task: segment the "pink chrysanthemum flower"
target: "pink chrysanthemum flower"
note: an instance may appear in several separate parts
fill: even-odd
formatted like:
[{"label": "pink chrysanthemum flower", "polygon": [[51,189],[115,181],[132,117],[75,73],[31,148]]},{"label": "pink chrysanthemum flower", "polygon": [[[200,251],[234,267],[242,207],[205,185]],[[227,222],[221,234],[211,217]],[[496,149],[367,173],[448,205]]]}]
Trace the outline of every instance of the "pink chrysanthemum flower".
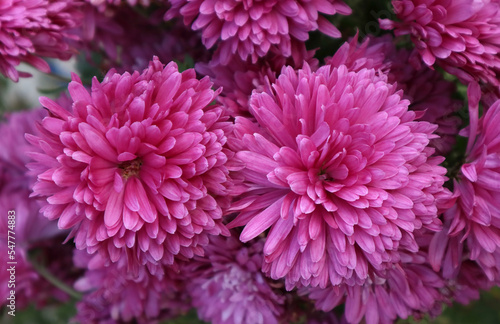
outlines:
[{"label": "pink chrysanthemum flower", "polygon": [[226,65],[222,64],[218,58],[214,58],[208,64],[200,63],[196,63],[196,70],[203,75],[209,75],[215,86],[223,88],[221,94],[217,100],[227,109],[229,114],[234,117],[242,115],[243,116],[249,117],[249,100],[253,90],[262,92],[264,88],[268,86],[275,81],[283,66],[290,65],[300,69],[306,61],[314,71],[318,66],[318,60],[314,58],[314,50],[308,51],[303,43],[296,43],[293,49],[296,57],[300,57],[300,60],[294,62],[293,58],[286,58],[280,55],[270,54],[264,59],[260,59],[254,64],[248,61],[244,61],[237,57],[233,58],[230,63]]},{"label": "pink chrysanthemum flower", "polygon": [[404,319],[410,316],[419,317],[423,314],[439,315],[442,309],[442,304],[449,300],[449,293],[446,287],[446,282],[438,273],[434,272],[428,262],[427,247],[430,239],[425,235],[418,237],[421,251],[414,253],[402,253],[402,262],[393,266],[385,272],[383,278],[373,274],[365,284],[352,286],[344,285],[321,289],[317,288],[300,290],[300,294],[308,294],[316,303],[316,307],[324,311],[330,311],[337,306],[345,303],[345,311],[344,315],[347,323],[356,324],[363,321],[368,324],[392,324],[398,317]]},{"label": "pink chrysanthemum flower", "polygon": [[172,264],[176,255],[188,258],[203,253],[202,246],[208,243],[208,234],[229,234],[222,222],[221,204],[228,184],[227,157],[223,146],[231,126],[225,119],[222,108],[211,103],[219,93],[212,90],[208,78],[197,80],[193,69],[180,73],[174,62],[164,66],[156,57],[143,72],[118,74],[111,70],[101,83],[94,79],[90,94],[79,80],[72,81],[68,88],[74,104],[69,112],[48,98],[41,98],[41,102],[52,114],[41,122],[41,136],[26,135],[28,139],[39,152],[31,153],[35,162],[29,166],[39,177],[33,188],[34,195],[46,198],[48,203],[41,209],[48,219],[58,219],[59,228],[71,228],[78,249],[87,249],[91,254],[97,251],[113,262],[123,260],[133,267],[139,264],[148,264],[152,273],[161,264]]},{"label": "pink chrysanthemum flower", "polygon": [[455,91],[455,86],[452,82],[445,80],[441,73],[422,64],[419,58],[414,56],[414,52],[404,49],[397,49],[391,36],[387,35],[383,37],[375,38],[368,37],[361,44],[357,44],[357,36],[348,43],[346,43],[330,58],[325,61],[333,66],[346,65],[351,71],[358,71],[364,68],[374,68],[381,76],[386,75],[388,82],[397,84],[397,89],[403,90],[403,98],[410,101],[409,109],[419,112],[419,120],[427,121],[439,125],[435,132],[440,137],[431,140],[430,145],[436,148],[438,154],[447,154],[453,147],[461,121],[459,117],[453,115],[462,107],[460,100],[454,100],[452,96]]},{"label": "pink chrysanthemum flower", "polygon": [[15,81],[22,77],[30,76],[30,74],[17,71],[16,67],[22,62],[28,63],[43,72],[50,72],[50,66],[40,57],[49,57],[67,60],[73,55],[74,51],[69,44],[75,36],[70,33],[71,29],[80,25],[82,20],[82,16],[78,9],[80,4],[78,1],[68,0],[42,0],[38,1],[26,0],[5,0],[0,2],[0,73]]},{"label": "pink chrysanthemum flower", "polygon": [[187,55],[197,62],[207,61],[209,53],[201,44],[201,37],[186,27],[180,22],[169,24],[163,22],[163,16],[166,9],[158,9],[151,13],[147,17],[132,8],[125,6],[109,8],[102,13],[88,4],[84,9],[85,18],[83,26],[79,31],[82,41],[81,47],[85,50],[89,61],[93,52],[102,53],[102,58],[99,63],[99,68],[103,70],[114,68],[121,73],[130,70],[141,70],[147,67],[152,57],[157,55],[162,62],[177,60],[184,61]]},{"label": "pink chrysanthemum flower", "polygon": [[326,287],[328,283],[336,285],[346,282],[350,284],[363,283],[373,270],[382,270],[399,260],[399,248],[417,251],[418,247],[412,234],[414,230],[423,227],[439,230],[440,222],[437,218],[436,200],[447,193],[443,188],[445,168],[438,166],[444,158],[430,156],[435,152],[428,145],[436,126],[426,122],[415,121],[415,113],[408,110],[408,100],[403,100],[393,85],[380,81],[373,69],[350,73],[344,65],[336,69],[326,65],[313,73],[307,66],[297,72],[288,66],[284,69],[269,93],[253,93],[250,103],[250,109],[258,124],[242,117],[236,118],[235,139],[230,141],[237,152],[236,157],[246,167],[235,175],[245,180],[246,192],[231,208],[241,213],[230,223],[231,227],[246,225],[239,239],[245,242],[269,229],[264,249],[265,259],[263,270],[274,279],[285,277],[288,289],[298,284]]},{"label": "pink chrysanthemum flower", "polygon": [[196,308],[201,319],[216,324],[266,324],[279,323],[284,314],[283,306],[284,298],[273,289],[269,281],[260,270],[263,257],[262,253],[263,241],[258,241],[246,246],[233,237],[225,238],[216,236],[210,238],[210,243],[205,249],[205,256],[196,258],[182,270],[188,276],[186,289],[192,299],[192,304]]},{"label": "pink chrysanthemum flower", "polygon": [[468,93],[469,97],[470,125],[467,131],[461,134],[469,136],[466,154],[466,162],[462,165],[459,173],[454,182],[454,195],[457,202],[443,214],[447,227],[447,232],[438,233],[434,238],[431,248],[432,255],[431,262],[436,270],[442,269],[447,277],[453,277],[458,270],[463,260],[469,259],[475,261],[483,270],[489,280],[497,282],[500,280],[500,149],[499,141],[500,133],[497,120],[500,120],[500,101],[496,101],[478,121],[478,107],[481,93],[478,84],[470,84]]},{"label": "pink chrysanthemum flower", "polygon": [[392,0],[394,10],[401,22],[395,22],[385,19],[380,21],[383,29],[395,29],[395,35],[410,34],[415,45],[425,63],[430,66],[436,62],[449,72],[457,76],[464,82],[479,80],[499,85],[497,76],[500,71],[500,41],[497,36],[500,32],[500,14],[498,1],[484,0],[475,1],[471,0],[462,1],[438,0]]},{"label": "pink chrysanthemum flower", "polygon": [[113,264],[107,267],[96,267],[91,263],[96,263],[95,258],[82,251],[75,250],[74,259],[75,265],[81,268],[87,269],[84,275],[76,281],[75,288],[85,294],[76,306],[78,311],[75,319],[80,323],[127,323],[133,321],[137,323],[157,323],[189,310],[189,302],[186,295],[180,292],[182,285],[178,275],[167,268],[162,276],[153,276],[142,266],[137,276],[131,274],[117,264]]},{"label": "pink chrysanthemum flower", "polygon": [[222,64],[228,64],[234,55],[240,56],[244,60],[250,58],[254,64],[259,57],[263,57],[274,48],[285,57],[293,56],[292,43],[306,41],[309,37],[308,32],[318,30],[332,37],[340,37],[340,33],[322,14],[332,15],[337,13],[347,15],[351,13],[351,9],[340,0],[314,0],[310,1],[300,0],[263,0],[251,1],[229,0],[212,0],[208,1],[198,0],[171,0],[171,7],[164,17],[168,20],[178,16],[183,17],[184,23],[191,26],[193,30],[201,30],[203,42],[207,48],[211,48],[218,43],[218,56]]}]

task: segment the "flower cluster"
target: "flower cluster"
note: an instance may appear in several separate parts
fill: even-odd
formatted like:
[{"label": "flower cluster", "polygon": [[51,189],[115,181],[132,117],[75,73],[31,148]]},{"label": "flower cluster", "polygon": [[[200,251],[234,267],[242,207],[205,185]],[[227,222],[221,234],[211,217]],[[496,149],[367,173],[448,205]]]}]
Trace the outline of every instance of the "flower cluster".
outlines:
[{"label": "flower cluster", "polygon": [[[76,70],[59,98],[39,97],[43,109],[5,114],[0,129],[0,212],[16,211],[16,251],[19,309],[34,301],[39,305],[76,298],[75,323],[157,323],[182,316],[196,316],[214,324],[349,323],[389,324],[408,317],[439,316],[444,306],[478,299],[480,292],[500,284],[500,123],[499,0],[403,0],[345,3],[340,0],[8,0],[0,5],[0,73],[15,81],[25,74],[16,70],[21,61],[48,73],[47,56],[64,60],[74,57]],[[394,15],[368,22],[366,11],[392,4]],[[8,274],[0,274],[0,296],[6,301]],[[5,240],[11,224],[0,218],[0,239]],[[379,23],[383,34],[365,34],[368,24]],[[0,261],[6,263],[11,248],[0,244]]]}]

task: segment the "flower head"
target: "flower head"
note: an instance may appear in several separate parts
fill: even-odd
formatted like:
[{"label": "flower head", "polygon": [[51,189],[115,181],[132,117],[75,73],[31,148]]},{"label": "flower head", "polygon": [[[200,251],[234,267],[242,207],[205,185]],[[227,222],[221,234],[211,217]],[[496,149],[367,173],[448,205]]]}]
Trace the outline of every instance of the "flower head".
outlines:
[{"label": "flower head", "polygon": [[251,94],[250,109],[258,124],[241,117],[236,118],[234,145],[238,145],[236,157],[245,166],[237,175],[245,180],[246,193],[232,205],[232,210],[241,212],[230,226],[245,226],[240,239],[245,242],[269,229],[264,247],[265,261],[263,268],[274,279],[285,277],[288,289],[298,284],[326,287],[328,283],[336,285],[346,282],[350,284],[363,283],[373,270],[382,270],[400,259],[398,249],[419,250],[413,235],[414,230],[424,227],[439,230],[437,199],[448,194],[443,188],[445,169],[437,165],[444,160],[440,157],[431,157],[435,150],[427,146],[436,127],[430,123],[415,121],[415,113],[408,110],[408,103],[392,85],[380,80],[373,70],[350,71],[342,64],[338,69],[326,65],[313,73],[307,66],[298,72],[286,66],[272,87],[272,92]]},{"label": "flower head", "polygon": [[83,17],[79,11],[79,2],[71,0],[42,0],[38,1],[24,0],[7,0],[0,3],[0,73],[15,81],[22,77],[30,76],[30,74],[17,71],[16,67],[22,62],[28,63],[43,72],[50,72],[49,64],[41,57],[49,57],[67,60],[75,53],[69,44],[75,36],[71,34],[71,29],[80,25]]},{"label": "flower head", "polygon": [[172,8],[166,13],[165,18],[183,17],[184,23],[191,26],[193,30],[201,30],[203,42],[207,48],[211,48],[218,43],[218,56],[222,64],[227,65],[233,56],[238,56],[245,60],[249,57],[254,64],[259,57],[263,57],[270,51],[275,51],[286,57],[293,56],[292,43],[306,41],[309,37],[308,32],[318,30],[332,37],[340,37],[340,33],[322,14],[332,15],[338,13],[346,15],[351,13],[351,9],[340,0],[314,0],[310,1],[280,0],[260,0],[256,1],[220,0],[207,1],[199,0],[190,1],[186,0],[171,0]]},{"label": "flower head", "polygon": [[474,83],[468,86],[470,125],[468,129],[460,134],[469,136],[465,160],[454,182],[454,194],[455,202],[444,214],[446,231],[435,234],[431,248],[432,255],[431,262],[436,270],[442,269],[446,277],[454,279],[459,271],[463,260],[472,260],[476,262],[490,281],[497,282],[500,278],[500,147],[499,143],[500,133],[497,120],[500,116],[500,101],[496,101],[491,107],[487,108],[486,113],[478,120],[478,109],[481,92],[478,85]]},{"label": "flower head", "polygon": [[73,103],[70,112],[47,98],[40,99],[42,103],[52,114],[41,122],[41,136],[26,135],[36,151],[32,156],[35,161],[29,166],[39,177],[33,188],[34,195],[47,198],[47,203],[42,210],[48,219],[58,219],[59,228],[71,229],[78,249],[86,249],[91,253],[98,251],[106,260],[127,262],[130,267],[147,264],[152,272],[161,271],[160,264],[173,264],[175,255],[186,259],[202,253],[202,246],[208,242],[208,234],[228,234],[222,222],[222,205],[228,183],[228,172],[225,166],[227,155],[223,148],[230,125],[226,121],[220,106],[211,104],[217,95],[208,79],[197,80],[193,69],[180,73],[174,62],[164,66],[156,57],[143,72],[118,74],[112,69],[101,83],[94,78],[90,94],[77,78],[68,87]]},{"label": "flower head", "polygon": [[394,10],[401,22],[393,22],[389,20],[381,20],[382,29],[395,29],[395,35],[410,34],[415,45],[425,63],[430,66],[437,63],[450,73],[455,75],[465,82],[480,80],[496,85],[500,85],[497,76],[500,70],[500,42],[496,36],[500,31],[500,5],[498,1],[482,0],[477,1],[469,0],[461,1],[439,0],[392,0]]},{"label": "flower head", "polygon": [[284,297],[279,295],[272,287],[270,282],[260,270],[262,262],[262,241],[254,242],[250,245],[244,245],[233,237],[225,238],[215,236],[210,238],[210,243],[205,249],[205,257],[198,257],[183,269],[188,276],[186,289],[191,297],[193,306],[197,308],[200,318],[215,324],[228,324],[232,323],[255,324],[279,323],[283,315],[283,309]]}]

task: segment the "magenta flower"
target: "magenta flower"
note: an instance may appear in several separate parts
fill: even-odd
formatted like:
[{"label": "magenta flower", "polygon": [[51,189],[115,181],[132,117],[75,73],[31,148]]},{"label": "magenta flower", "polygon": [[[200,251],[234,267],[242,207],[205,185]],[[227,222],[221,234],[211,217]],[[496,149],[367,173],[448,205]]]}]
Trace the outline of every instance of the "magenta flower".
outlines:
[{"label": "magenta flower", "polygon": [[364,68],[374,68],[382,79],[386,74],[388,82],[397,84],[397,90],[403,90],[403,98],[410,101],[409,109],[419,112],[419,120],[427,121],[439,125],[435,132],[439,137],[431,140],[430,145],[435,148],[439,154],[446,154],[452,150],[461,120],[453,114],[462,107],[461,101],[453,99],[453,95],[456,89],[453,83],[444,79],[442,74],[422,64],[420,58],[416,57],[416,53],[405,49],[397,49],[391,36],[387,35],[379,38],[368,37],[361,44],[357,44],[357,35],[348,43],[344,43],[332,58],[327,58],[327,63],[333,66],[346,65],[353,71],[359,71]]},{"label": "magenta flower", "polygon": [[263,257],[262,253],[263,241],[258,241],[248,245],[244,245],[233,237],[225,238],[218,236],[212,236],[209,244],[205,249],[205,257],[198,257],[186,266],[182,271],[188,276],[186,289],[191,297],[193,306],[197,309],[199,317],[214,324],[229,324],[233,323],[248,324],[266,324],[279,323],[284,315],[283,310],[284,297],[279,295],[279,291],[274,290],[270,282],[260,270]]},{"label": "magenta flower", "polygon": [[97,251],[107,260],[127,262],[131,269],[147,264],[152,272],[161,271],[160,264],[173,264],[175,256],[189,258],[203,253],[202,246],[208,243],[208,234],[229,234],[222,222],[222,205],[228,183],[228,172],[225,165],[227,157],[225,148],[226,134],[230,129],[220,106],[211,104],[218,93],[212,90],[208,78],[197,80],[193,69],[180,73],[174,62],[164,66],[156,57],[143,72],[118,74],[111,69],[100,84],[95,78],[90,93],[77,78],[68,87],[73,103],[70,112],[48,98],[41,98],[42,103],[52,114],[41,122],[42,135],[38,136],[26,135],[29,141],[38,152],[31,154],[34,161],[29,167],[39,178],[33,189],[34,195],[46,198],[48,203],[41,209],[48,219],[58,219],[58,227],[71,230],[78,249],[86,249],[91,254]]},{"label": "magenta flower", "polygon": [[369,324],[393,324],[398,317],[404,319],[410,316],[418,316],[423,313],[427,313],[437,317],[441,312],[443,303],[449,301],[449,296],[446,286],[446,282],[438,273],[434,272],[428,263],[427,248],[429,239],[424,235],[417,238],[423,251],[415,253],[402,253],[402,262],[387,270],[382,277],[374,274],[364,284],[351,286],[347,285],[336,286],[323,289],[318,288],[302,289],[299,293],[307,295],[316,302],[316,307],[324,311],[330,311],[338,305],[345,303],[345,316],[347,323],[356,324],[363,321]]},{"label": "magenta flower", "polygon": [[265,259],[263,270],[274,279],[285,278],[289,289],[298,284],[325,287],[329,285],[363,283],[373,271],[379,271],[399,261],[399,250],[403,248],[415,252],[419,249],[412,232],[420,228],[440,229],[440,222],[437,218],[437,200],[449,196],[443,188],[445,169],[437,165],[444,159],[430,156],[435,152],[428,145],[436,126],[426,122],[415,121],[415,113],[408,110],[408,101],[401,99],[401,92],[396,92],[394,86],[378,79],[373,69],[351,72],[343,65],[338,68],[325,66],[313,73],[307,66],[297,72],[290,67],[284,68],[270,92],[253,94],[250,101],[250,110],[259,124],[242,117],[236,118],[233,145],[238,150],[236,157],[246,167],[234,176],[245,179],[246,193],[232,205],[232,210],[241,212],[229,226],[245,226],[240,238],[244,243],[269,229],[264,249]]},{"label": "magenta flower", "polygon": [[318,30],[332,37],[341,37],[340,32],[321,14],[332,15],[337,13],[347,15],[351,13],[351,9],[340,0],[314,0],[310,1],[282,0],[263,1],[213,0],[209,1],[197,0],[171,0],[172,7],[165,15],[166,21],[175,17],[182,17],[185,24],[191,26],[193,30],[201,30],[203,43],[209,49],[218,43],[218,58],[223,65],[228,64],[233,56],[238,56],[243,60],[251,59],[252,63],[256,62],[259,57],[263,57],[270,51],[275,51],[286,57],[294,56],[292,49],[294,42],[305,42],[309,37],[308,32]]},{"label": "magenta flower", "polygon": [[82,16],[79,11],[79,2],[71,0],[41,0],[37,1],[27,0],[5,0],[0,3],[0,73],[16,82],[21,77],[28,77],[29,73],[16,71],[16,67],[22,62],[28,63],[42,72],[51,72],[48,63],[41,57],[48,57],[66,60],[72,57],[75,52],[73,48],[69,45],[75,37],[71,33],[71,29],[80,25],[82,21]]},{"label": "magenta flower", "polygon": [[75,318],[79,323],[121,323],[133,321],[139,323],[159,323],[160,320],[164,320],[188,311],[189,303],[185,295],[179,291],[182,287],[179,275],[166,268],[164,274],[158,277],[152,275],[142,266],[137,276],[131,275],[126,268],[121,267],[117,264],[113,264],[108,267],[96,267],[94,263],[104,263],[95,260],[99,255],[93,257],[82,251],[75,250],[74,261],[76,266],[87,269],[84,275],[74,284],[76,289],[84,293],[83,297],[77,304],[77,314]]},{"label": "magenta flower", "polygon": [[439,0],[392,0],[394,10],[401,22],[395,22],[385,19],[380,21],[383,29],[395,29],[396,36],[407,34],[411,35],[412,39],[424,62],[431,67],[436,62],[450,73],[454,74],[466,83],[475,80],[479,80],[500,86],[497,76],[500,70],[500,41],[497,36],[500,32],[500,16],[499,5],[497,1],[475,1],[471,0],[461,1]]},{"label": "magenta flower", "polygon": [[497,282],[500,278],[500,190],[499,186],[500,172],[500,147],[499,143],[500,133],[497,120],[500,116],[500,101],[496,101],[478,121],[478,108],[481,93],[478,84],[470,84],[468,92],[469,97],[470,127],[461,134],[469,136],[466,154],[466,162],[461,167],[458,175],[454,182],[454,195],[457,202],[443,214],[448,231],[437,233],[431,246],[431,263],[436,271],[442,268],[446,277],[453,278],[456,274],[463,260],[469,259],[475,261],[485,273],[489,280]]}]

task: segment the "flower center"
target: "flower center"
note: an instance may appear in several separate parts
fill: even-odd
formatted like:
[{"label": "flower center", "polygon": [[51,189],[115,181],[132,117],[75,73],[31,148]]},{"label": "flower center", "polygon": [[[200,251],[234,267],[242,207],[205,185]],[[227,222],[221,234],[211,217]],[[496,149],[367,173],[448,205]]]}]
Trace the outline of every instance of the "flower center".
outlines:
[{"label": "flower center", "polygon": [[122,162],[119,166],[119,167],[122,171],[122,176],[126,181],[129,177],[138,175],[143,162],[138,158],[135,159],[130,161],[128,161]]},{"label": "flower center", "polygon": [[320,170],[318,174],[318,179],[321,181],[334,181],[334,179],[327,173],[323,170]]}]

